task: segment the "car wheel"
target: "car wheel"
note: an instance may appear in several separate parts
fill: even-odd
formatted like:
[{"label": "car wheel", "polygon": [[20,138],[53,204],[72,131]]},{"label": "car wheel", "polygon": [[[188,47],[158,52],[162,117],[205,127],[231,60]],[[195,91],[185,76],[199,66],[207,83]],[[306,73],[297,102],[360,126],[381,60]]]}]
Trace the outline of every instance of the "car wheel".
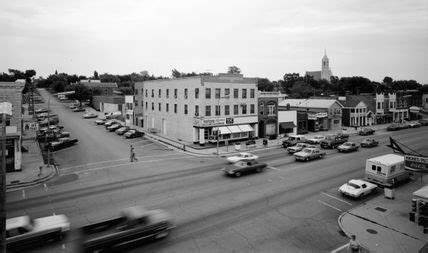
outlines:
[{"label": "car wheel", "polygon": [[240,177],[241,175],[241,173],[240,172],[236,172],[234,175],[237,177]]}]

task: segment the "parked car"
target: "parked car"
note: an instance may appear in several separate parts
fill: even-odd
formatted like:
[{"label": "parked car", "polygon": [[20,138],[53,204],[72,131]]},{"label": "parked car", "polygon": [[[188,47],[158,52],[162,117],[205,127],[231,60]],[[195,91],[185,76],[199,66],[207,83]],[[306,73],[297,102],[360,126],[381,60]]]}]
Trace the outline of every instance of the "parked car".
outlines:
[{"label": "parked car", "polygon": [[305,143],[298,143],[295,145],[287,148],[287,151],[291,154],[293,154],[302,150],[305,148],[309,147],[312,148],[316,148],[314,147],[316,146]]},{"label": "parked car", "polygon": [[410,128],[416,128],[421,127],[421,123],[420,123],[417,121],[410,121],[412,122],[408,122],[409,129]]},{"label": "parked car", "polygon": [[340,134],[341,135],[338,134],[334,135],[330,135],[326,136],[326,138],[320,142],[320,146],[323,148],[335,148],[344,143],[348,141],[348,135]]},{"label": "parked car", "polygon": [[107,128],[108,131],[112,132],[120,128],[121,126],[122,128],[122,125],[118,123],[115,123],[108,127]]},{"label": "parked car", "polygon": [[65,137],[63,138],[59,138],[58,141],[54,141],[49,143],[48,147],[50,151],[55,151],[64,148],[69,147],[73,145],[78,142],[78,140],[74,138]]},{"label": "parked car", "polygon": [[122,210],[121,214],[116,217],[87,225],[83,227],[79,230],[82,238],[81,243],[81,252],[124,252],[132,246],[137,245],[143,242],[149,242],[153,240],[165,238],[175,226],[172,219],[168,213],[163,210],[148,210],[141,206],[134,206]]},{"label": "parked car", "polygon": [[123,126],[121,127],[116,130],[115,129],[115,133],[119,135],[123,135],[125,133],[129,130],[129,126]]},{"label": "parked car", "polygon": [[302,151],[294,153],[294,156],[296,160],[305,161],[322,158],[326,155],[326,152],[321,150],[318,148],[306,148],[302,150]]},{"label": "parked car", "polygon": [[96,121],[95,119],[95,124],[100,125],[104,125],[106,123],[106,119],[97,119]]},{"label": "parked car", "polygon": [[144,136],[144,133],[139,131],[135,129],[130,129],[129,131],[124,134],[125,138],[135,138]]},{"label": "parked car", "polygon": [[359,145],[357,143],[353,142],[346,142],[341,145],[337,147],[337,150],[340,152],[348,152],[357,151],[359,149]]},{"label": "parked car", "polygon": [[51,240],[61,240],[70,229],[70,224],[68,218],[64,215],[56,215],[33,219],[29,215],[23,216],[6,219],[6,249],[9,251],[14,251],[19,252],[31,249],[35,247],[46,243]]},{"label": "parked car", "polygon": [[73,104],[68,107],[73,110],[74,109],[78,107],[77,105]]},{"label": "parked car", "polygon": [[221,169],[223,170],[226,175],[232,175],[238,177],[239,177],[243,174],[249,173],[252,172],[262,172],[267,166],[268,165],[264,163],[260,163],[255,160],[242,160],[227,166]]},{"label": "parked car", "polygon": [[230,163],[235,163],[242,160],[257,160],[259,157],[253,154],[245,152],[243,152],[234,156],[228,157],[227,160]]},{"label": "parked car", "polygon": [[77,107],[71,110],[74,112],[84,112],[85,110],[85,108],[81,107]]},{"label": "parked car", "polygon": [[36,115],[37,114],[45,113],[49,112],[48,108],[41,108],[37,109],[34,111]]},{"label": "parked car", "polygon": [[338,191],[342,193],[344,195],[354,198],[359,198],[365,195],[367,195],[377,190],[377,185],[368,182],[363,180],[357,179],[352,179],[347,182],[347,183],[342,185],[339,189]]},{"label": "parked car", "polygon": [[296,145],[298,143],[303,143],[307,142],[307,140],[305,136],[301,135],[289,135],[287,139],[283,141],[282,146],[285,148]]},{"label": "parked car", "polygon": [[99,116],[97,114],[93,113],[85,113],[82,117],[85,119],[93,118],[97,118]]},{"label": "parked car", "polygon": [[364,139],[360,145],[362,146],[360,147],[373,147],[378,146],[379,142],[374,139],[365,139],[365,141]]},{"label": "parked car", "polygon": [[428,119],[420,119],[419,122],[421,125],[422,126],[428,126]]},{"label": "parked car", "polygon": [[116,123],[116,122],[112,120],[108,120],[106,121],[105,121],[104,125],[106,128]]},{"label": "parked car", "polygon": [[393,123],[387,127],[387,131],[396,131],[401,129],[403,128],[399,125],[401,124]]},{"label": "parked car", "polygon": [[399,124],[401,128],[401,129],[405,129],[410,128],[410,126],[409,122],[405,121],[401,123],[399,123]]},{"label": "parked car", "polygon": [[308,139],[308,143],[313,144],[319,144],[323,139],[324,141],[325,137],[326,136],[318,135],[316,136],[315,136],[311,138]]},{"label": "parked car", "polygon": [[370,128],[364,128],[358,132],[358,134],[363,136],[367,135],[371,135],[375,133],[375,130]]}]

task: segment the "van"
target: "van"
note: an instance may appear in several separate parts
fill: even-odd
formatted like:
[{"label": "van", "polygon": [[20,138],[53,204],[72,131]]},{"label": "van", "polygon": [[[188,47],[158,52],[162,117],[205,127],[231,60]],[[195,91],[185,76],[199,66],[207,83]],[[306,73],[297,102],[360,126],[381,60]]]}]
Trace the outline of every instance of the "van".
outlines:
[{"label": "van", "polygon": [[394,187],[399,182],[406,180],[410,177],[410,173],[405,169],[404,164],[404,156],[399,155],[395,154],[388,154],[382,156],[371,158],[366,160],[365,174],[365,178],[369,181],[388,187]]},{"label": "van", "polygon": [[306,143],[307,141],[306,137],[303,135],[298,135],[290,134],[287,139],[282,142],[282,146],[285,148],[296,145],[298,143]]}]

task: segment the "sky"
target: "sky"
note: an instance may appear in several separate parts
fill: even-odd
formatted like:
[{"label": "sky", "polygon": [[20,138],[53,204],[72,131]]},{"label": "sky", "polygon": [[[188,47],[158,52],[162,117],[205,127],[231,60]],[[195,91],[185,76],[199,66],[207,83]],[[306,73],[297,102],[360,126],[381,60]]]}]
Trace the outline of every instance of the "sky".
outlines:
[{"label": "sky", "polygon": [[291,0],[218,0],[214,1],[200,0],[72,0],[26,0],[12,1],[0,0],[0,72],[6,72],[10,68],[22,70],[35,69],[38,76],[46,77],[56,71],[81,75],[92,76],[95,69],[98,73],[127,74],[145,70],[154,75],[170,76],[172,68],[184,72],[200,72],[225,73],[228,67],[234,65],[240,68],[245,77],[265,77],[271,80],[280,80],[285,73],[303,73],[321,69],[321,59],[326,49],[333,74],[340,77],[363,76],[375,81],[382,81],[386,75],[396,80],[414,80],[428,85],[428,0],[328,0],[321,1]]}]

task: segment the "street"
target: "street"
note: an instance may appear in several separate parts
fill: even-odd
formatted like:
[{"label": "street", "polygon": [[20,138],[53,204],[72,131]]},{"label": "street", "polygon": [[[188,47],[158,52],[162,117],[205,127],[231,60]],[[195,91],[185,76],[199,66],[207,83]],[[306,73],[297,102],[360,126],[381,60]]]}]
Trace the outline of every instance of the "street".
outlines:
[{"label": "street", "polygon": [[[376,133],[375,137],[380,143],[379,147],[364,149],[352,153],[340,154],[335,150],[328,150],[325,158],[308,162],[298,162],[282,148],[256,152],[260,161],[269,164],[266,172],[247,175],[239,178],[226,177],[220,170],[226,163],[225,158],[191,156],[185,153],[171,150],[143,138],[127,140],[113,133],[107,132],[103,126],[96,126],[93,119],[82,119],[82,113],[74,113],[63,104],[51,99],[51,110],[59,116],[60,122],[71,135],[79,140],[77,145],[52,153],[59,166],[60,175],[46,184],[33,188],[7,193],[7,218],[27,214],[37,217],[63,213],[71,219],[72,232],[64,241],[41,248],[45,252],[76,252],[78,245],[78,228],[89,223],[117,216],[122,208],[141,204],[150,209],[163,209],[173,216],[176,227],[168,238],[136,248],[130,252],[322,252],[332,250],[348,242],[348,238],[340,233],[337,222],[339,214],[363,203],[383,191],[359,200],[345,198],[337,192],[338,187],[350,179],[364,177],[365,160],[370,157],[391,153],[388,137],[392,136],[399,141],[416,150],[426,152],[428,139],[425,127],[394,132]],[[131,142],[136,148],[138,162],[129,163],[129,146]],[[361,142],[365,137],[351,136],[352,141]],[[45,98],[50,94],[43,93]]]}]

